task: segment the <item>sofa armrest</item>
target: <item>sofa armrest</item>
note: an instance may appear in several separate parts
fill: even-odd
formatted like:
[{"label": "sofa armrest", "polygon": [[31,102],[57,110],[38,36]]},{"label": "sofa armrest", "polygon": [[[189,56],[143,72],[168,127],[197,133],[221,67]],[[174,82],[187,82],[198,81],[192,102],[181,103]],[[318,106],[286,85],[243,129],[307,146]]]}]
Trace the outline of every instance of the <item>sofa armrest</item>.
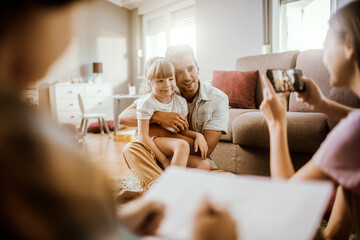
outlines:
[{"label": "sofa armrest", "polygon": [[229,111],[229,118],[228,129],[228,133],[226,134],[221,136],[220,140],[223,141],[232,142],[232,127],[234,119],[238,116],[244,113],[248,112],[259,111],[258,109],[246,109],[230,108]]},{"label": "sofa armrest", "polygon": [[[327,119],[325,115],[320,113],[309,113],[287,112],[288,130],[288,136],[289,148],[291,152],[311,153],[315,153],[327,135]],[[261,112],[249,112],[240,115],[234,119],[232,127],[233,139],[233,144],[238,144],[242,147],[252,147],[265,149],[269,149],[269,134],[267,124]]]}]

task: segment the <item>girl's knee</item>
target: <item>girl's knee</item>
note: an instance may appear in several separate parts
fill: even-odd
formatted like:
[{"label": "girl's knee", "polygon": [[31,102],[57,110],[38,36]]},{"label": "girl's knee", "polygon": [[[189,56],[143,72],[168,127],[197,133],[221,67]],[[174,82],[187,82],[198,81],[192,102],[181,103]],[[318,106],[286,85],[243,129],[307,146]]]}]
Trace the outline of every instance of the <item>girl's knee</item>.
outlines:
[{"label": "girl's knee", "polygon": [[190,150],[190,147],[187,141],[180,139],[179,138],[177,142],[176,140],[175,146],[175,150],[178,151],[185,152],[183,153],[188,152],[189,154]]},{"label": "girl's knee", "polygon": [[211,163],[207,160],[200,160],[196,162],[195,166],[192,166],[197,169],[207,170],[211,170]]},{"label": "girl's knee", "polygon": [[205,159],[207,160],[203,160],[201,164],[200,169],[207,170],[211,170],[211,162],[210,164],[209,160]]}]

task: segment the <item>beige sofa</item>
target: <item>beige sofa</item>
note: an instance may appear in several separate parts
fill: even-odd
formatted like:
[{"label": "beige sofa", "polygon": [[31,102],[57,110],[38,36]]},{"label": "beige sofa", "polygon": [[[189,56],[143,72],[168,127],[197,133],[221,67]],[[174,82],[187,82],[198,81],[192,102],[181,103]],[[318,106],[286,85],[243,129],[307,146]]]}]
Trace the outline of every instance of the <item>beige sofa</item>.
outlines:
[{"label": "beige sofa", "polygon": [[[228,135],[223,135],[212,155],[219,168],[229,171],[241,174],[262,175],[268,176],[270,174],[269,161],[269,136],[266,122],[258,108],[262,100],[262,82],[258,79],[255,98],[256,109],[229,109],[229,120]],[[309,50],[301,52],[294,51],[239,58],[236,62],[236,70],[242,71],[257,70],[264,75],[266,69],[281,69],[294,68],[301,69],[305,76],[313,78],[320,87],[326,97],[346,105],[353,107],[360,107],[360,101],[354,94],[347,90],[332,88],[329,81],[329,75],[322,63],[323,50]],[[329,119],[324,114],[313,112],[303,104],[296,102],[294,92],[289,96],[287,117],[288,121],[288,139],[290,152],[295,168],[298,169],[309,160],[319,147],[326,137],[327,133],[336,125],[336,122]]]}]

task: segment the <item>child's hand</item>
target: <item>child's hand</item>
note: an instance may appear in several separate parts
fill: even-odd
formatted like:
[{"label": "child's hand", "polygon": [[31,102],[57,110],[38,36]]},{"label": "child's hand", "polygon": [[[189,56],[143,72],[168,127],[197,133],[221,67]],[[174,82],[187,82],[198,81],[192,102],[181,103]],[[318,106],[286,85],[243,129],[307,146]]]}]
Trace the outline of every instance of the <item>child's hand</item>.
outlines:
[{"label": "child's hand", "polygon": [[206,141],[203,135],[199,133],[197,133],[194,144],[194,151],[197,152],[199,148],[201,152],[201,156],[204,160],[205,159],[207,158],[208,146]]}]

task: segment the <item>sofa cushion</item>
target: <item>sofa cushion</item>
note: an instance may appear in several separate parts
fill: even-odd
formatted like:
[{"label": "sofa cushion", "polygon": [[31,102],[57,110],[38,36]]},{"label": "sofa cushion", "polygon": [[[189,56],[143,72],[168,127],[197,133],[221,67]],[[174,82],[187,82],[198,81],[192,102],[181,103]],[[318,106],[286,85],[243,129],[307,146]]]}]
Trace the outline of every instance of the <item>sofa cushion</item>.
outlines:
[{"label": "sofa cushion", "polygon": [[[312,78],[320,88],[326,97],[329,97],[330,93],[332,87],[331,87],[329,78],[329,74],[322,62],[323,50],[321,49],[317,49],[313,50],[308,50],[301,52],[298,56],[296,65],[296,69],[302,70],[304,76]],[[305,104],[296,102],[296,98],[295,93],[291,93],[289,103],[289,111],[296,112],[312,112]]]},{"label": "sofa cushion", "polygon": [[[325,138],[327,133],[327,120],[325,115],[320,113],[307,113],[287,112],[288,128],[288,136],[289,148],[291,152],[314,153]],[[261,112],[249,112],[237,116],[233,121],[233,127],[232,131],[233,137],[233,143],[238,144],[242,147],[254,147],[266,149],[269,149],[269,136],[267,124]]]},{"label": "sofa cushion", "polygon": [[[294,68],[296,63],[296,61],[299,51],[287,51],[289,52],[276,53],[261,55],[244,57],[237,59],[236,64],[236,70],[240,71],[244,71],[259,70],[259,74],[265,74],[267,69],[277,69],[277,68],[281,69]],[[262,92],[263,86],[262,82],[259,77],[256,88],[255,101],[255,105],[257,109],[262,102],[263,96]]]},{"label": "sofa cushion", "polygon": [[238,116],[241,114],[248,112],[255,111],[259,111],[256,109],[240,109],[232,108],[234,109],[229,109],[229,119],[228,128],[228,132],[226,135],[222,135],[220,139],[220,140],[225,141],[232,142],[232,130],[233,120]]},{"label": "sofa cushion", "polygon": [[236,168],[237,150],[240,146],[227,142],[219,142],[216,146],[214,150],[211,155],[217,166],[219,168],[226,171],[235,172]]},{"label": "sofa cushion", "polygon": [[254,102],[256,85],[258,77],[258,71],[248,71],[244,72],[238,71],[213,71],[213,76],[212,85],[222,91],[227,95],[229,99],[229,103],[230,107],[235,108],[255,109],[255,100]]}]

